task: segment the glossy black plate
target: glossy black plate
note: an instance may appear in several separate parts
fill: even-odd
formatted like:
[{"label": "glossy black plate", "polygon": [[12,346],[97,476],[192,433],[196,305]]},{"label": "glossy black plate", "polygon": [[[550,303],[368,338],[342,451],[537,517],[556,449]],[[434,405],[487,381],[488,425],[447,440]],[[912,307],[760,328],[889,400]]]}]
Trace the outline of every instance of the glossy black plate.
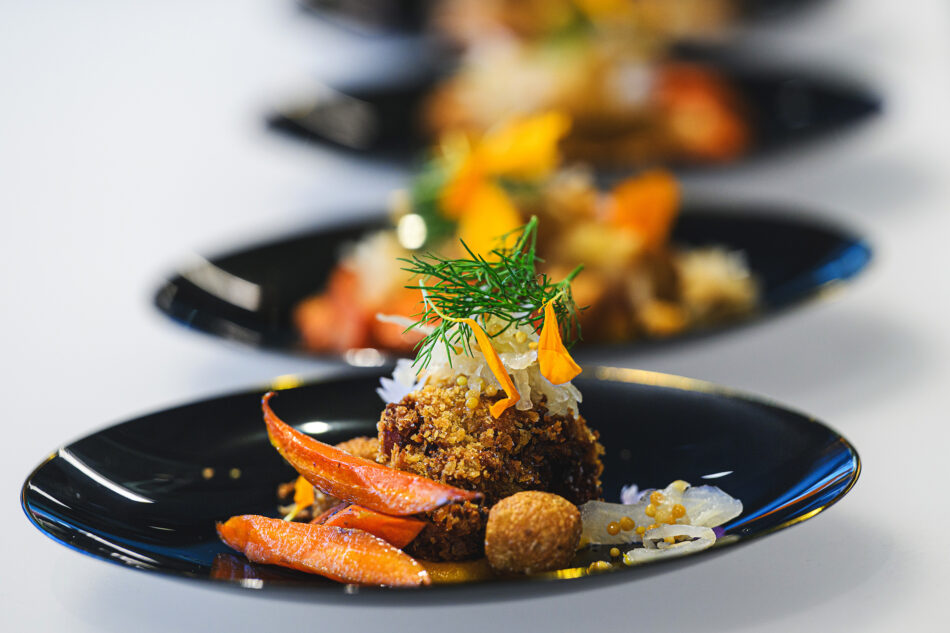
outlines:
[{"label": "glossy black plate", "polygon": [[[257,589],[281,597],[339,602],[394,601],[401,603],[509,599],[639,579],[675,567],[806,520],[837,501],[854,485],[861,468],[856,451],[841,435],[812,419],[769,403],[734,394],[707,383],[656,373],[625,369],[592,368],[574,382],[584,392],[583,413],[605,446],[604,498],[617,501],[622,486],[634,482],[643,487],[659,487],[681,477],[695,484],[713,483],[744,502],[744,513],[728,524],[716,548],[670,561],[591,575],[583,566],[519,580],[501,580],[407,591],[348,587],[317,577],[278,568],[250,564],[218,541],[213,523],[239,513],[275,514],[275,487],[296,475],[270,445],[261,418],[259,399],[265,388],[200,402],[146,416],[113,426],[57,450],[30,475],[22,489],[22,504],[30,520],[51,538],[80,552],[126,567],[204,581],[213,586]],[[373,393],[380,373],[363,371],[282,391],[273,403],[278,414],[299,429],[330,443],[363,434],[373,434],[382,404]]]},{"label": "glossy black plate", "polygon": [[[688,162],[672,166],[691,169],[718,168],[773,154],[811,140],[831,135],[863,120],[880,110],[880,99],[867,88],[843,79],[798,69],[754,66],[733,54],[697,49],[681,53],[683,59],[702,62],[725,78],[743,105],[752,140],[747,152],[731,163]],[[371,157],[403,161],[422,152],[429,143],[420,127],[420,105],[438,79],[439,71],[424,71],[391,81],[333,87],[315,83],[293,100],[277,108],[266,117],[270,127],[293,138]],[[630,169],[622,165],[602,165],[606,169]],[[424,67],[423,62],[410,62]]]},{"label": "glossy black plate", "polygon": [[[417,34],[425,31],[432,5],[439,0],[298,0],[299,6],[315,16],[354,30],[376,35],[387,32],[395,34]],[[763,18],[774,18],[817,3],[817,0],[737,0],[739,18],[743,20],[755,20]]]},{"label": "glossy black plate", "polygon": [[[302,299],[321,290],[337,261],[342,246],[368,232],[386,226],[383,220],[339,226],[322,226],[308,232],[241,249],[188,267],[171,277],[157,292],[154,305],[175,321],[200,331],[253,346],[307,354],[292,320],[293,309]],[[610,346],[612,350],[655,346],[761,319],[822,292],[830,286],[854,276],[866,266],[872,254],[868,245],[861,239],[841,229],[791,211],[751,205],[716,206],[687,204],[675,227],[672,240],[677,244],[694,247],[716,245],[744,253],[751,270],[760,281],[761,301],[758,311],[741,321],[657,341],[638,341]],[[362,365],[383,363],[383,356],[372,349],[345,355],[348,362]],[[599,347],[582,344],[576,349],[581,358]]]}]

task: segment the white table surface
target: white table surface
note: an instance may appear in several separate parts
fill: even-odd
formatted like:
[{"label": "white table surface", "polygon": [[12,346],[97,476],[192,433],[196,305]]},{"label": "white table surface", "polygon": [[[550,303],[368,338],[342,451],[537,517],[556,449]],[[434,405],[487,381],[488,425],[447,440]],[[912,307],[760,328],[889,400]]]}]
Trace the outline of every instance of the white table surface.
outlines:
[{"label": "white table surface", "polygon": [[946,395],[950,386],[950,346],[947,239],[950,234],[950,71],[950,5],[944,0],[908,2],[829,0],[816,10],[747,34],[744,42],[769,57],[838,68],[877,85],[887,98],[885,115],[840,139],[753,166],[689,179],[692,190],[806,206],[866,233],[877,249],[870,270],[830,301],[816,303],[759,326],[657,353],[612,359],[618,363],[707,379],[769,396],[824,419],[854,442],[863,457],[864,471],[855,489],[833,509],[802,525],[683,570],[598,591],[479,606],[376,608],[295,604],[220,592],[105,564],[57,545],[32,528],[16,502],[23,479],[50,450],[102,426],[164,407],[246,387],[284,373],[326,374],[333,366],[230,346],[171,324],[149,304],[157,282],[183,257],[309,225],[341,208],[372,207],[406,174],[381,164],[371,169],[266,132],[259,116],[274,91],[312,73],[333,79],[365,67],[387,51],[302,17],[288,0],[121,1],[34,2],[0,4],[0,280],[3,300],[0,322],[6,434],[2,449],[0,628],[6,631],[115,631],[368,630],[545,630],[800,631],[804,630],[937,631],[947,626],[950,555],[942,531],[950,522],[945,480],[950,478]]}]

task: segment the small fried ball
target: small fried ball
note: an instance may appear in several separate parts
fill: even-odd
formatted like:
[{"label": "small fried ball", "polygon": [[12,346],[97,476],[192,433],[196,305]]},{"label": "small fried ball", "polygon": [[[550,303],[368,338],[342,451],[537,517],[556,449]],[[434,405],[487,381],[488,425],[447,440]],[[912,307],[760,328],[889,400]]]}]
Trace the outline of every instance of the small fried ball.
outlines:
[{"label": "small fried ball", "polygon": [[551,493],[535,491],[518,492],[501,500],[490,509],[485,538],[485,554],[492,568],[503,573],[531,573],[562,568],[568,565],[573,557],[578,545],[582,528],[580,514],[576,506],[561,496]]}]

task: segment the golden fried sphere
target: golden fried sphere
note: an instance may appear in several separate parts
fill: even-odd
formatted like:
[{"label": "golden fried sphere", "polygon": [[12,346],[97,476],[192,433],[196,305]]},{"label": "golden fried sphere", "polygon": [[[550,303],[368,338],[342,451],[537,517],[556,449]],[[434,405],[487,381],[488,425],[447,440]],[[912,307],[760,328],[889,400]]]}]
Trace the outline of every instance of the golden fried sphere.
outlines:
[{"label": "golden fried sphere", "polygon": [[576,506],[561,496],[547,492],[527,491],[517,493],[501,500],[491,508],[487,523],[485,541],[485,553],[493,569],[506,573],[531,573],[562,568],[569,564],[577,548],[582,528],[580,514]]}]

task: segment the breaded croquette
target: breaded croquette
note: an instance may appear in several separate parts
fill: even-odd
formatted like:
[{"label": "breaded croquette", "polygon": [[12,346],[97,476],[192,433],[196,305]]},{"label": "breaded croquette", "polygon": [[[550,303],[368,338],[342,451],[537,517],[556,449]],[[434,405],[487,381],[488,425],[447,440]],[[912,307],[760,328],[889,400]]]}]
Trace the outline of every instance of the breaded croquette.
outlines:
[{"label": "breaded croquette", "polygon": [[580,514],[575,505],[558,495],[539,491],[525,491],[508,497],[495,504],[490,511],[485,534],[485,554],[492,568],[503,573],[532,573],[562,568],[569,564],[577,548],[582,529]]}]

